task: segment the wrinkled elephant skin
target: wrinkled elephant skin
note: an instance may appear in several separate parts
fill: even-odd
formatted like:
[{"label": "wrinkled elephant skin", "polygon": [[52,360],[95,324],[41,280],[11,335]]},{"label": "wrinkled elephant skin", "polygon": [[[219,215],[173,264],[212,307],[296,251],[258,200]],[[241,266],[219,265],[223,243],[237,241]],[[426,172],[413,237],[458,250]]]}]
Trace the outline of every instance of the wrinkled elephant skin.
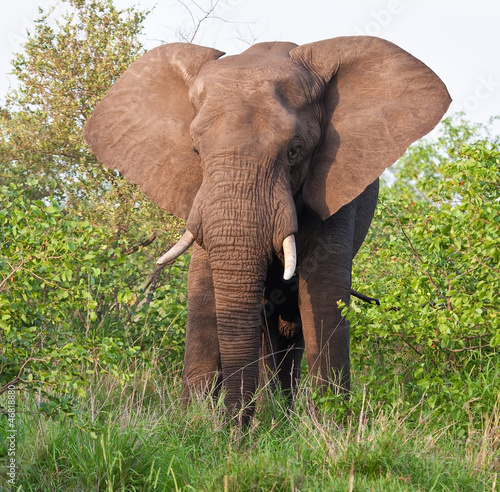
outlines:
[{"label": "wrinkled elephant skin", "polygon": [[186,220],[187,236],[163,259],[167,264],[194,242],[188,282],[188,314],[183,388],[185,398],[195,391],[205,391],[215,380],[223,384],[228,410],[248,417],[252,412],[251,401],[261,375],[267,371],[290,393],[298,381],[303,348],[314,383],[341,391],[349,391],[349,324],[341,315],[336,301],[350,302],[352,260],[365,238],[376,206],[379,175],[405,152],[408,146],[434,128],[448,108],[451,99],[442,81],[423,63],[390,42],[369,36],[335,38],[300,46],[281,42],[257,44],[237,56],[226,56],[215,49],[180,43],[159,46],[136,60],[101,101],[84,128],[89,146],[103,164],[122,173],[160,206]]}]

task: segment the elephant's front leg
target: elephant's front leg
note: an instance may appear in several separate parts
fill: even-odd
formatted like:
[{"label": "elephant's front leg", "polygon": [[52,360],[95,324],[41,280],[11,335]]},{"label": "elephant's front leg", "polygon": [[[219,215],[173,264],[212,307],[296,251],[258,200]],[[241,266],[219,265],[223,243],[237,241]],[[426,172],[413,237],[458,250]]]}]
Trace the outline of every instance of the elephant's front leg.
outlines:
[{"label": "elephant's front leg", "polygon": [[[215,300],[212,274],[206,251],[195,243],[193,248],[188,277],[188,313],[186,331],[185,358],[183,376],[183,401],[188,401],[191,394],[205,392],[221,381],[221,367],[215,307]],[[215,386],[220,388],[220,383]]]},{"label": "elephant's front leg", "polygon": [[342,300],[347,306],[350,300],[355,208],[351,204],[344,207],[331,217],[318,225],[317,229],[308,241],[306,251],[299,268],[300,279],[299,288],[299,305],[309,371],[315,383],[321,386],[330,386],[337,392],[348,392],[350,388],[349,323],[341,314],[337,301]]}]

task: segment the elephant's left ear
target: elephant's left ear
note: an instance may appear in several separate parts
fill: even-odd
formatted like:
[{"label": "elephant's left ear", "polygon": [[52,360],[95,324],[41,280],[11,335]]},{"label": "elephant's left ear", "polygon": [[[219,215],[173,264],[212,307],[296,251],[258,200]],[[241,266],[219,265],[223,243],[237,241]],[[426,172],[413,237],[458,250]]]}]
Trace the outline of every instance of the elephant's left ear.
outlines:
[{"label": "elephant's left ear", "polygon": [[432,130],[442,117],[449,106],[451,99],[445,86],[436,74],[419,60],[395,45],[379,38],[364,36],[335,38],[297,47],[290,52],[292,58],[306,67],[324,82],[323,104],[325,113],[323,133],[324,140],[318,151],[310,174],[304,186],[304,199],[307,205],[324,220],[355,198],[403,154],[410,144]]}]

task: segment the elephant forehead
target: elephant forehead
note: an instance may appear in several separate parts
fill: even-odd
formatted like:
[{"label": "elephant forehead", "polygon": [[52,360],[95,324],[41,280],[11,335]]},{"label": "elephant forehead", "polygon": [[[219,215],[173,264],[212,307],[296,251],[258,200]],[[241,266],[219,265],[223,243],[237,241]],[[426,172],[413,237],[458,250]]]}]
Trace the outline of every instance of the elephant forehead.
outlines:
[{"label": "elephant forehead", "polygon": [[209,100],[203,105],[191,124],[190,129],[191,135],[197,139],[201,139],[205,146],[216,147],[233,147],[236,143],[242,150],[245,145],[264,147],[274,151],[276,146],[281,149],[284,143],[296,133],[298,124],[297,117],[291,112],[279,105],[270,106],[264,103],[259,103],[259,98],[253,98],[240,105],[230,97],[221,103],[214,103]]},{"label": "elephant forehead", "polygon": [[208,98],[215,100],[223,101],[230,97],[235,97],[241,101],[250,100],[254,98],[263,99],[280,104],[284,103],[288,106],[299,108],[308,103],[309,94],[304,83],[304,75],[296,65],[289,59],[280,58],[267,60],[262,57],[237,55],[211,63],[203,68],[192,87],[190,97],[198,108]]}]

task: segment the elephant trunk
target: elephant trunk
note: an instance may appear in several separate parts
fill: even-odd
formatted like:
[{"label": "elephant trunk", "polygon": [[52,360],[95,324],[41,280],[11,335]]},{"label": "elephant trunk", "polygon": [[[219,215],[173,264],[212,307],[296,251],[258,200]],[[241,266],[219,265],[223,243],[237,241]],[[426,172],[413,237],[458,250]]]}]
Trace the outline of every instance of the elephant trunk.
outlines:
[{"label": "elephant trunk", "polygon": [[250,403],[258,382],[259,335],[261,317],[262,301],[267,264],[261,258],[245,256],[244,265],[241,258],[225,258],[215,253],[211,261],[215,295],[218,336],[223,379],[226,392],[225,404],[233,415],[242,407],[247,415],[252,412]]},{"label": "elephant trunk", "polygon": [[240,408],[244,408],[243,416],[250,416],[252,412],[250,403],[255,392],[258,380],[260,328],[264,287],[268,267],[274,252],[286,252],[286,274],[291,277],[295,268],[295,247],[293,236],[298,226],[291,193],[288,186],[265,174],[265,167],[246,161],[237,166],[232,162],[231,167],[208,165],[204,183],[195,202],[194,214],[190,216],[187,226],[207,251],[211,267],[215,294],[217,325],[223,379],[226,392],[226,405],[231,413],[236,414]]}]

